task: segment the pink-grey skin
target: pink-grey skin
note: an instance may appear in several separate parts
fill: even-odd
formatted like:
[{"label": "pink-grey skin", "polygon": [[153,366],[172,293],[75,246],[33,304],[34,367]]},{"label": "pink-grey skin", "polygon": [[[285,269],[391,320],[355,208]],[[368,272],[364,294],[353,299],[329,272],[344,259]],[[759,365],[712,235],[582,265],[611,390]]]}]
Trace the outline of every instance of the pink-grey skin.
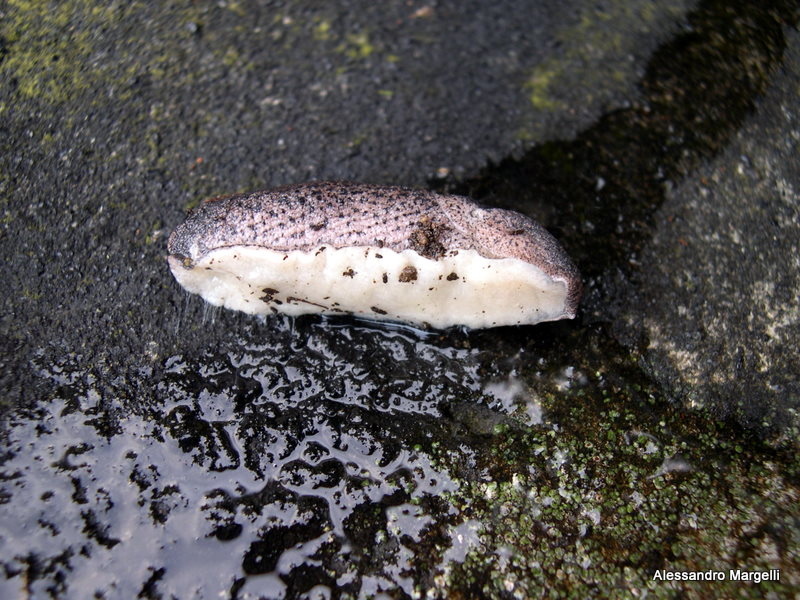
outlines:
[{"label": "pink-grey skin", "polygon": [[385,247],[398,252],[411,249],[433,261],[457,250],[474,250],[486,258],[514,258],[533,264],[553,279],[562,281],[568,286],[564,315],[573,318],[583,290],[579,272],[562,247],[540,224],[517,212],[496,208],[487,208],[466,197],[436,194],[430,191],[346,182],[320,182],[280,187],[271,190],[224,196],[207,200],[193,211],[186,220],[173,231],[168,242],[168,254],[182,261],[183,267],[189,269],[207,253],[218,248],[234,246],[256,246],[278,251],[309,251],[324,245],[335,248],[352,247]]}]

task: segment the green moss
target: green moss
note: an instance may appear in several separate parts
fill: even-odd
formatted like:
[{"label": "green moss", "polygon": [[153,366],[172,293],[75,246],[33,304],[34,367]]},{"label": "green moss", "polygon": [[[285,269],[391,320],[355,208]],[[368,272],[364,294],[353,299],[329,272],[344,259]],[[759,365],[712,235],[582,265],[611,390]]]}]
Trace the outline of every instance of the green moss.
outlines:
[{"label": "green moss", "polygon": [[237,49],[232,47],[228,47],[225,51],[221,59],[223,64],[227,67],[232,67],[238,63],[240,59],[240,55]]},{"label": "green moss", "polygon": [[52,1],[46,0],[10,0],[0,23],[0,37],[4,40],[6,53],[0,64],[0,79],[12,82],[17,93],[27,98],[40,100],[51,105],[77,101],[85,102],[126,101],[133,93],[131,84],[143,76],[185,83],[192,80],[192,71],[187,70],[182,51],[174,47],[192,35],[189,25],[201,22],[197,7],[170,6],[167,10],[174,12],[174,30],[155,32],[146,44],[141,44],[141,31],[135,28],[135,24],[148,21],[147,11],[153,7],[143,3],[96,4],[83,0]]},{"label": "green moss", "polygon": [[[525,381],[538,381],[534,396],[540,399],[545,421],[538,425],[493,428],[487,450],[479,453],[476,470],[485,475],[478,481],[467,476],[457,477],[458,489],[447,497],[452,506],[467,518],[481,522],[481,546],[472,550],[463,564],[453,564],[434,594],[461,597],[551,597],[582,598],[613,593],[618,597],[635,598],[645,589],[650,597],[671,598],[679,594],[702,595],[710,590],[702,584],[653,581],[654,570],[753,570],[782,569],[782,580],[768,585],[778,593],[785,593],[798,583],[800,548],[793,512],[800,490],[796,476],[798,461],[791,448],[777,451],[703,412],[686,412],[669,403],[638,369],[635,357],[586,341],[572,340],[567,347],[595,349],[563,359],[574,365],[575,372],[587,374],[582,385],[563,386],[560,372],[533,374]],[[757,597],[768,588],[729,582],[715,582],[714,595]],[[451,453],[432,451],[440,468],[454,464]]]},{"label": "green moss", "polygon": [[150,228],[149,231],[145,237],[145,245],[151,245],[159,241],[160,242],[162,225],[160,221],[156,221]]},{"label": "green moss", "polygon": [[248,14],[247,9],[240,3],[236,1],[230,1],[230,0],[225,3],[225,7],[239,17],[245,18]]},{"label": "green moss", "polygon": [[313,37],[318,41],[328,41],[331,37],[331,26],[330,21],[326,20],[322,20],[313,28]]},{"label": "green moss", "polygon": [[[586,5],[574,24],[559,31],[556,36],[562,43],[563,53],[555,55],[534,67],[523,86],[534,111],[562,111],[573,105],[569,98],[579,89],[591,101],[597,90],[602,90],[605,95],[616,89],[622,90],[626,82],[637,74],[627,70],[627,56],[636,49],[625,47],[625,43],[636,44],[636,36],[619,33],[627,29],[647,30],[651,23],[661,22],[680,16],[685,8],[683,2],[676,2],[671,5],[639,3],[613,2],[600,6]],[[520,138],[530,138],[536,134],[524,127],[518,134]],[[612,81],[618,85],[608,85]]]},{"label": "green moss", "polygon": [[94,76],[91,56],[93,47],[91,37],[87,30],[76,26],[76,22],[99,21],[110,17],[111,9],[104,12],[84,2],[52,2],[45,0],[9,0],[7,12],[0,24],[0,34],[6,41],[8,52],[0,67],[3,78],[16,80],[18,92],[28,97],[41,97],[50,102],[62,102],[84,92],[89,86],[88,81]]},{"label": "green moss", "polygon": [[339,45],[338,51],[353,59],[365,59],[370,57],[375,50],[375,46],[370,41],[367,32],[358,32],[360,33],[348,34],[346,37],[346,42]]},{"label": "green moss", "polygon": [[525,86],[529,94],[529,99],[533,107],[538,110],[551,110],[560,107],[560,103],[555,100],[548,95],[548,90],[553,80],[559,75],[555,65],[552,60],[550,63],[537,66],[526,82]]},{"label": "green moss", "polygon": [[42,296],[40,292],[33,291],[26,287],[23,290],[23,296],[27,299],[36,301],[40,300]]}]

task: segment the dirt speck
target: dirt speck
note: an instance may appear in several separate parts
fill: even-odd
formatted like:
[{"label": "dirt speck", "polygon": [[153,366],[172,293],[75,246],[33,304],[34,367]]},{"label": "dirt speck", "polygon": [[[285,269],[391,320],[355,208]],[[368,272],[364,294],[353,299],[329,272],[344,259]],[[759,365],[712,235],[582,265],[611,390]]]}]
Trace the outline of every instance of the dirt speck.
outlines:
[{"label": "dirt speck", "polygon": [[418,277],[417,269],[412,266],[406,266],[401,272],[398,278],[398,282],[406,283],[416,281]]}]

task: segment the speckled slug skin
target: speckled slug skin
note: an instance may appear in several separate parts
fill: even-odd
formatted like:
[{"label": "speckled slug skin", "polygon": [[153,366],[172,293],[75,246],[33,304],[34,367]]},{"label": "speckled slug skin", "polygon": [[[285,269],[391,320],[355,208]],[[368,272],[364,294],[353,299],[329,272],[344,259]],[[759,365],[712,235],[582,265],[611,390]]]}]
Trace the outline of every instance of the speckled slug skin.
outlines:
[{"label": "speckled slug skin", "polygon": [[307,313],[344,314],[442,328],[459,324],[473,328],[535,323],[574,317],[582,287],[578,270],[555,239],[543,227],[522,214],[502,209],[482,207],[468,198],[403,188],[339,182],[320,182],[210,199],[193,211],[168,239],[169,263],[176,280],[188,291],[199,294],[212,304],[255,314],[279,312],[295,315]]}]

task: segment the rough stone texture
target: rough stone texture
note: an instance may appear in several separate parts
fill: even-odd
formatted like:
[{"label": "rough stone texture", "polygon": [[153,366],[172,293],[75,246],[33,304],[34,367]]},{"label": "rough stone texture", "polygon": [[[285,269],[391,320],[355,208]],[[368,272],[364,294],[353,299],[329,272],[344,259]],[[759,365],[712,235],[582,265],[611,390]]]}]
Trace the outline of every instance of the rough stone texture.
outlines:
[{"label": "rough stone texture", "polygon": [[[10,3],[2,10],[0,63],[0,195],[7,292],[0,300],[0,334],[7,352],[4,385],[11,390],[4,398],[38,398],[30,360],[75,351],[105,381],[135,381],[152,366],[150,358],[168,356],[184,345],[175,322],[202,314],[203,306],[187,304],[164,264],[166,234],[185,217],[185,210],[212,196],[316,179],[343,179],[420,186],[432,176],[465,174],[548,136],[568,135],[605,111],[628,103],[639,95],[636,84],[649,54],[679,26],[686,2],[642,2],[600,7],[590,2],[388,4],[359,1],[323,6],[297,1],[274,5],[258,3],[124,4],[95,8],[85,3]],[[200,347],[215,342],[220,332],[204,325],[192,340]],[[590,72],[597,85],[587,85],[580,72]]]},{"label": "rough stone texture", "polygon": [[[546,597],[791,597],[800,585],[799,460],[792,426],[796,379],[796,172],[797,4],[789,1],[707,0],[700,2],[283,2],[100,3],[11,0],[0,5],[0,246],[4,259],[0,322],[1,597],[308,597],[329,587],[332,598],[378,595],[479,598]],[[487,162],[524,152],[535,159],[485,179],[480,198],[534,214],[564,244],[588,280],[580,321],[420,338],[407,332],[308,319],[261,321],[209,309],[177,288],[166,265],[166,234],[203,198],[320,178],[419,186],[433,176],[468,180]],[[655,570],[781,569],[781,582],[700,584],[653,581]],[[778,440],[759,436],[762,421],[783,434]],[[718,365],[719,383],[704,381],[710,360]],[[689,410],[667,394],[717,410]],[[666,178],[678,185],[660,211]]]},{"label": "rough stone texture", "polygon": [[800,428],[800,189],[800,35],[790,31],[784,61],[764,97],[758,100],[755,110],[724,151],[670,191],[657,216],[654,236],[642,254],[634,290],[621,315],[623,322],[634,326],[627,331],[646,335],[645,363],[666,389],[691,406],[708,406],[723,416],[734,414],[747,426],[785,429],[783,435],[796,439]]}]

